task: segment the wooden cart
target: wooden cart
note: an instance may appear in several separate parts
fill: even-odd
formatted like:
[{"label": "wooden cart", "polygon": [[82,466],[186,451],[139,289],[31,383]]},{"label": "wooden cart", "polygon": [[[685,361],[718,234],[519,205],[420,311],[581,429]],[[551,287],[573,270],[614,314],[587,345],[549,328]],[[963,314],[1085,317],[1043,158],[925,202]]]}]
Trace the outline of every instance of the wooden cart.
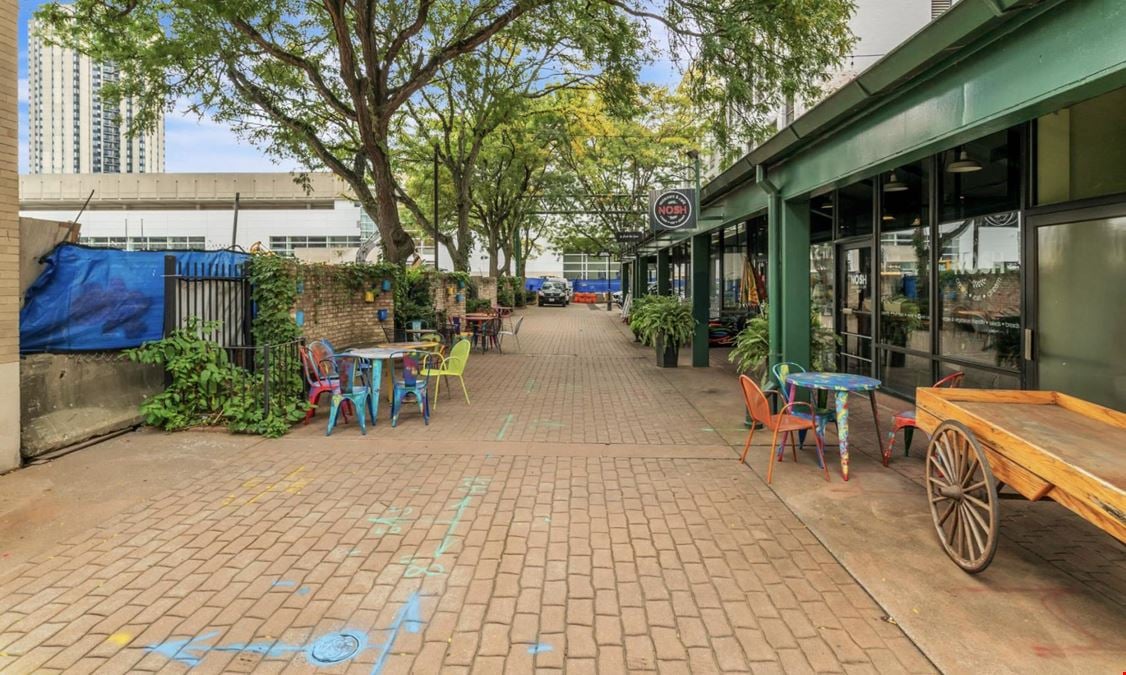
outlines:
[{"label": "wooden cart", "polygon": [[999,498],[1019,496],[1000,492],[1006,486],[1030,501],[1054,500],[1126,544],[1126,414],[1057,392],[921,388],[917,390],[917,425],[932,437],[926,452],[925,478],[931,513],[939,539],[948,556],[966,572],[977,573],[989,566],[998,545]]}]

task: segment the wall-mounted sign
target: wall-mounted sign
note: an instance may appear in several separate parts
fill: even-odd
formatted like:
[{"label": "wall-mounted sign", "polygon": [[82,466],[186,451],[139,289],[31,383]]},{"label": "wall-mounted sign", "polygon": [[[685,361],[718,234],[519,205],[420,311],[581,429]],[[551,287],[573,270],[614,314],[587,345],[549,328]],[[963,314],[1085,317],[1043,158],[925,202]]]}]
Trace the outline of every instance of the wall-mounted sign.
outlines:
[{"label": "wall-mounted sign", "polygon": [[671,231],[692,229],[696,226],[695,199],[695,189],[671,189],[650,192],[649,207],[649,216],[650,226],[653,231]]},{"label": "wall-mounted sign", "polygon": [[634,243],[640,241],[643,237],[645,233],[638,231],[620,231],[614,233],[615,241],[618,243]]}]

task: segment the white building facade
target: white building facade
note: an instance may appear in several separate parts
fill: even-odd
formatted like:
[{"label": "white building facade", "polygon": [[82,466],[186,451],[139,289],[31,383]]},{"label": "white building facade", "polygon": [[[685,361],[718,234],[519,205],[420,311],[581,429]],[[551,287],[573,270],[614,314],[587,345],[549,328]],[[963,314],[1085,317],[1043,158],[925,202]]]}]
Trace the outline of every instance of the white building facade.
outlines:
[{"label": "white building facade", "polygon": [[28,72],[30,173],[37,174],[123,173],[144,173],[163,172],[165,166],[163,117],[151,131],[130,136],[128,132],[133,120],[134,101],[128,98],[113,106],[103,100],[102,87],[117,81],[118,71],[114,65],[98,63],[73,50],[49,44],[41,36],[42,27],[34,19],[29,23]]},{"label": "white building facade", "polygon": [[[195,249],[217,250],[235,245],[245,250],[257,247],[314,262],[352,262],[360,244],[375,233],[375,226],[353,199],[345,183],[330,173],[309,174],[306,184],[299,184],[290,173],[162,173],[158,174],[131,174],[25,175],[20,177],[20,216],[63,222],[79,220],[81,244],[103,246],[132,250]],[[527,276],[561,275],[563,268],[562,258],[546,251],[528,258]],[[488,264],[483,250],[475,250],[469,258],[473,274],[487,274]],[[418,256],[430,266],[434,258],[432,242],[416,242]],[[452,260],[444,247],[439,248],[439,268],[452,270]],[[238,198],[237,229],[235,223],[235,194]],[[375,261],[377,252],[367,257]]]}]

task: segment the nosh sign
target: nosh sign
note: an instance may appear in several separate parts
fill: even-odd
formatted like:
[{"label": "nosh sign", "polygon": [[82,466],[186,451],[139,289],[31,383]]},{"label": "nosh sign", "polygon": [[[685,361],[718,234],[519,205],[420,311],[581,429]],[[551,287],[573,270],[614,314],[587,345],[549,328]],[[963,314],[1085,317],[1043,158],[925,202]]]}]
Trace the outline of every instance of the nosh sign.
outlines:
[{"label": "nosh sign", "polygon": [[696,223],[695,202],[695,189],[670,189],[650,192],[649,205],[649,216],[650,226],[653,231],[671,231],[694,228]]}]

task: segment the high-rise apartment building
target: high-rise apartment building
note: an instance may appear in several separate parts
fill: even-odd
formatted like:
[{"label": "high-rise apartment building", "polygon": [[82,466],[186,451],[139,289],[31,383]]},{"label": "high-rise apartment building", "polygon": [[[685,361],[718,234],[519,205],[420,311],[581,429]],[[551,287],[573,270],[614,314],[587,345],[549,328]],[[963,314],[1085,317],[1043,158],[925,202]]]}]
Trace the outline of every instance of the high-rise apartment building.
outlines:
[{"label": "high-rise apartment building", "polygon": [[50,44],[41,38],[41,26],[33,19],[29,25],[28,65],[29,79],[29,140],[31,173],[148,173],[164,171],[164,138],[163,119],[150,131],[129,136],[128,132],[133,120],[133,100],[125,99],[118,105],[107,104],[102,95],[103,86],[117,81],[118,73],[115,65],[98,63],[74,50]]}]

